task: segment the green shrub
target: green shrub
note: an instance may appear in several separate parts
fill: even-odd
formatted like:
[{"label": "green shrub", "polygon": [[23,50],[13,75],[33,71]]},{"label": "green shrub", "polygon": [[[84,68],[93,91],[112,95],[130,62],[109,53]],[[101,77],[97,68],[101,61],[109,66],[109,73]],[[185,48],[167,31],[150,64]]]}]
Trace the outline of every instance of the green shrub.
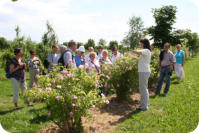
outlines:
[{"label": "green shrub", "polygon": [[46,76],[41,76],[40,79],[39,86],[32,89],[33,90],[26,91],[24,96],[25,100],[29,100],[29,101],[37,99],[47,104],[49,112],[49,117],[61,128],[63,128],[64,132],[75,132],[79,133],[83,132],[83,128],[81,120],[82,116],[92,116],[90,111],[96,107],[94,106],[99,106],[105,103],[110,103],[106,99],[104,95],[100,96],[99,93],[99,89],[98,89],[101,85],[99,80],[99,76],[95,74],[89,74],[83,69],[78,69],[64,70],[60,72],[60,67],[53,71],[53,72]]}]

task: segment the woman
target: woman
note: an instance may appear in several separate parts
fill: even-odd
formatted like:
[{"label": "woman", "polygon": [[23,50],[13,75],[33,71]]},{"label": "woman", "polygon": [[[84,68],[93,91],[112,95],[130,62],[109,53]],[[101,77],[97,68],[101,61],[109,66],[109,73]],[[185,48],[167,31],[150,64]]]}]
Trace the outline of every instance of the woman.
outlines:
[{"label": "woman", "polygon": [[117,47],[113,47],[112,52],[112,54],[110,56],[111,62],[114,63],[117,58],[121,58],[122,56],[123,55],[119,53],[117,49]]},{"label": "woman", "polygon": [[184,78],[184,70],[183,69],[185,61],[185,53],[182,49],[181,51],[181,44],[179,44],[175,47],[177,48],[177,52],[174,54],[176,58],[176,62],[175,67],[176,76],[178,77],[178,83],[180,83],[181,79]]},{"label": "woman", "polygon": [[91,52],[89,56],[90,58],[90,59],[87,63],[89,70],[93,70],[97,72],[97,73],[101,73],[99,61],[96,59],[96,55],[97,56],[95,52]]},{"label": "woman", "polygon": [[30,90],[33,86],[33,83],[36,87],[38,84],[38,79],[37,75],[39,74],[40,70],[40,61],[38,57],[37,59],[36,55],[35,57],[36,53],[34,50],[31,50],[30,53],[30,58],[28,60],[29,73],[30,79],[29,86]]},{"label": "woman", "polygon": [[[26,65],[23,59],[22,58],[23,53],[21,48],[16,48],[14,51],[15,56],[16,54],[15,58],[12,59],[10,64],[10,68],[11,78],[13,90],[13,102],[15,106],[14,110],[19,109],[19,108],[17,103],[19,94],[19,89],[20,87],[22,91],[22,95],[23,95],[23,91],[27,89],[26,84],[26,78],[25,73]],[[27,105],[32,106],[29,102],[27,103],[29,104]]]},{"label": "woman", "polygon": [[84,67],[85,63],[84,55],[85,51],[85,50],[84,46],[80,46],[78,50],[77,48],[77,52],[74,58],[75,58],[75,62],[77,67],[79,67],[77,68],[81,67],[79,68]]},{"label": "woman", "polygon": [[112,66],[112,63],[108,57],[108,50],[103,50],[102,53],[102,58],[99,60],[101,64],[104,64]]},{"label": "woman", "polygon": [[150,67],[151,53],[150,44],[149,40],[145,38],[146,39],[141,39],[140,41],[140,45],[142,49],[143,50],[134,50],[133,52],[138,55],[139,55],[138,69],[139,75],[139,89],[141,97],[141,105],[139,109],[140,110],[148,110],[149,106],[149,101],[148,84],[148,80],[150,76]]}]

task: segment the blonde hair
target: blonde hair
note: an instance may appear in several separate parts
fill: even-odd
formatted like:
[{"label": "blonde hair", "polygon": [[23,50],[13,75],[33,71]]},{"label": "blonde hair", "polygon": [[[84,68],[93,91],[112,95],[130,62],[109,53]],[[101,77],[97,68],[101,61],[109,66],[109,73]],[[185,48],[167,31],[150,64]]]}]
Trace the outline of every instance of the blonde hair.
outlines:
[{"label": "blonde hair", "polygon": [[92,56],[90,55],[95,55],[96,58],[96,53],[95,52],[91,52],[89,55],[90,58]]}]

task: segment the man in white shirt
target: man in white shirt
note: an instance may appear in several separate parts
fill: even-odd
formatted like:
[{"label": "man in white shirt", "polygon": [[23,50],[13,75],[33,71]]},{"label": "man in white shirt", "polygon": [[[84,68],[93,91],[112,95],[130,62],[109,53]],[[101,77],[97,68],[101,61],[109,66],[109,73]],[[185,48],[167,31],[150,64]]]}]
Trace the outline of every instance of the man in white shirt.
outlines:
[{"label": "man in white shirt", "polygon": [[48,69],[50,70],[58,64],[57,56],[58,46],[59,45],[53,45],[52,48],[52,52],[48,54],[48,61],[49,65]]},{"label": "man in white shirt", "polygon": [[119,53],[117,49],[117,47],[113,47],[112,52],[111,56],[110,54],[110,59],[113,64],[114,64],[114,63],[117,58],[121,58],[122,56],[123,55]]}]

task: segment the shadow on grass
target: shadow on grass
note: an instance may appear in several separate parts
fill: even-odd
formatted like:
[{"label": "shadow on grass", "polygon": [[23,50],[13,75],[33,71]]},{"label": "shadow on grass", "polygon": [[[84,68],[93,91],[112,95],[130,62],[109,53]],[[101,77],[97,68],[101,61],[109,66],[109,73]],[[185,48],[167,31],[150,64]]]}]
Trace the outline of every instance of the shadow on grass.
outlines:
[{"label": "shadow on grass", "polygon": [[30,120],[30,123],[34,123],[38,124],[42,122],[43,123],[49,121],[49,119],[47,115],[46,108],[47,107],[42,107],[44,108],[34,109],[29,110],[29,112],[34,114],[36,116],[34,118]]},{"label": "shadow on grass", "polygon": [[15,109],[4,111],[0,111],[0,115],[3,115],[14,112],[15,111],[23,109],[25,107],[19,107],[19,109],[15,110]]}]

